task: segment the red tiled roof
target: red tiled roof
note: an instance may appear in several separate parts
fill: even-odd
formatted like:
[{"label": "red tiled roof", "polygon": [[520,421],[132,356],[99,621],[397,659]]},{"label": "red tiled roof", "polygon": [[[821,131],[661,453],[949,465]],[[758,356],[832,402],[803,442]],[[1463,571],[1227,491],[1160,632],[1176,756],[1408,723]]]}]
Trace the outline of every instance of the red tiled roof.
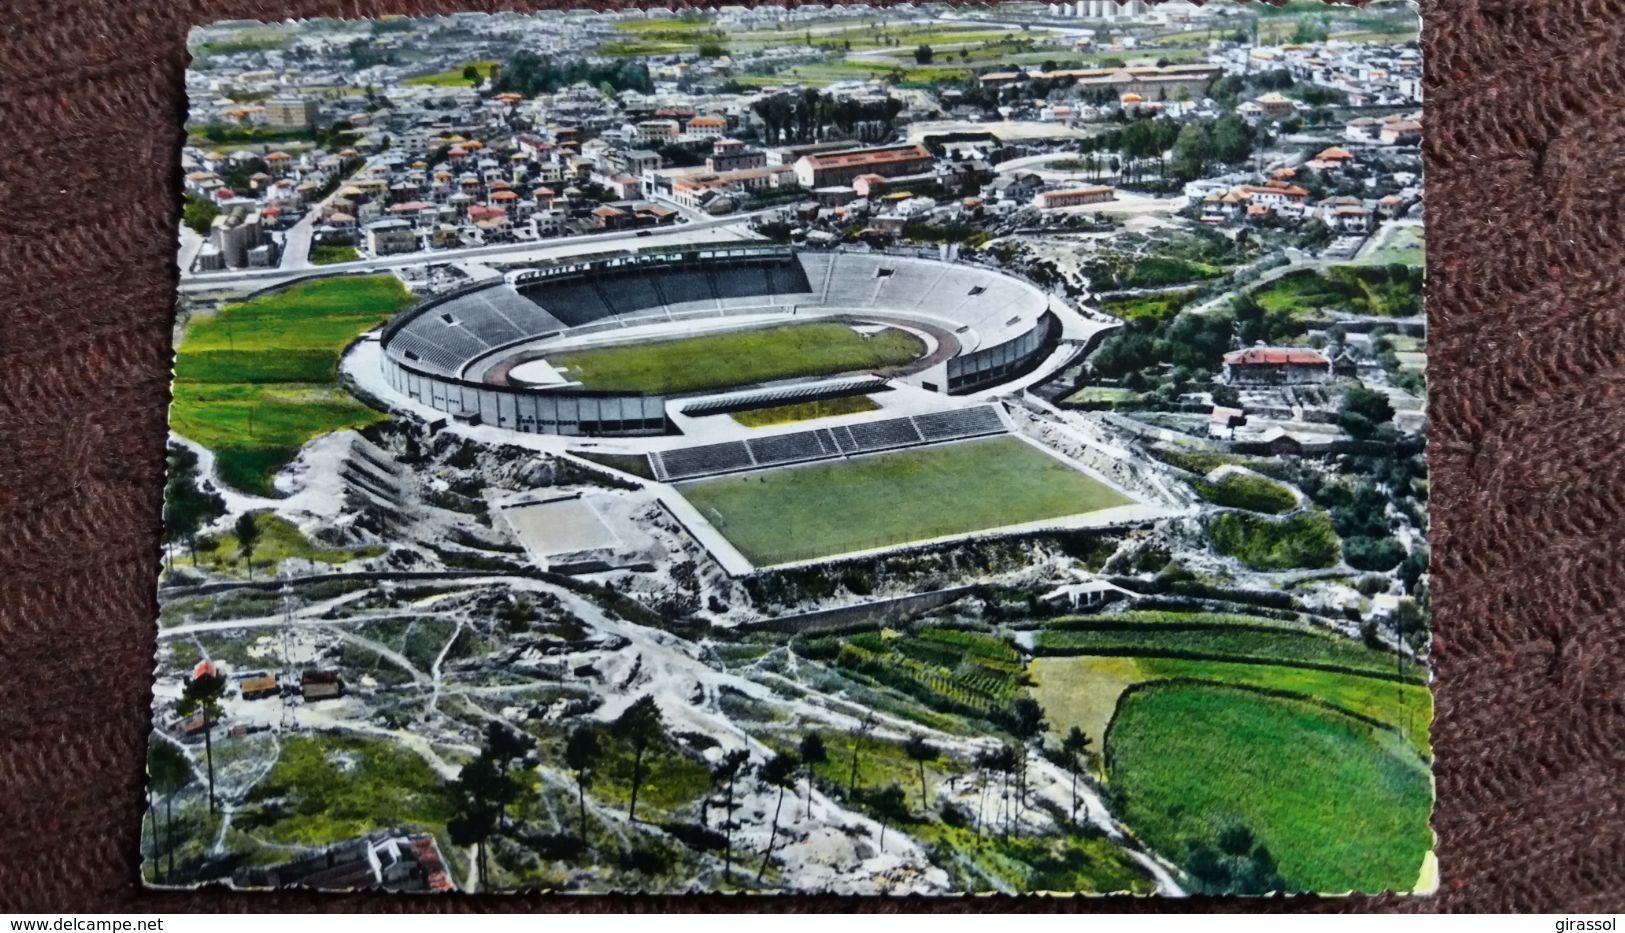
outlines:
[{"label": "red tiled roof", "polygon": [[1252,347],[1226,354],[1223,361],[1227,365],[1306,365],[1323,366],[1328,365],[1328,360],[1320,353],[1312,349],[1283,347]]}]

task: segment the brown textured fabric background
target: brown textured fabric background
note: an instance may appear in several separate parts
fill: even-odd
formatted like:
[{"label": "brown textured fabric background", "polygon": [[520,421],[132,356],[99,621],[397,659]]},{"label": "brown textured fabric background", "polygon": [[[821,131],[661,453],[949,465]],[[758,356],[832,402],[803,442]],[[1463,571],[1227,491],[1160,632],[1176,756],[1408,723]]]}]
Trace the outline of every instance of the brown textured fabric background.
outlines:
[{"label": "brown textured fabric background", "polygon": [[[1294,900],[1300,909],[1607,911],[1625,909],[1625,621],[1619,613],[1625,538],[1625,371],[1625,209],[1625,4],[1616,0],[1425,0],[1434,589],[1439,721],[1434,730],[1442,886],[1436,899]],[[186,34],[190,25],[222,19],[449,11],[492,6],[429,1],[7,0],[0,4],[0,543],[0,911],[316,910],[896,909],[898,903],[837,900],[490,898],[146,893],[136,885],[168,382]],[[1212,902],[981,899],[943,902],[938,910],[1210,909]]]}]

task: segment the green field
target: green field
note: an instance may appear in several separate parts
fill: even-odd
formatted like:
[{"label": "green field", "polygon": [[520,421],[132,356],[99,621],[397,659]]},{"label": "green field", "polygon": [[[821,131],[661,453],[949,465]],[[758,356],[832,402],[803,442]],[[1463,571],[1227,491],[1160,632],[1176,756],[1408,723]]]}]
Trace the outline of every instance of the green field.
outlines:
[{"label": "green field", "polygon": [[1399,264],[1411,266],[1422,266],[1425,261],[1425,235],[1422,226],[1405,226],[1391,225],[1380,230],[1372,239],[1377,242],[1373,247],[1361,253],[1354,263],[1358,265],[1376,265]]},{"label": "green field", "polygon": [[327,432],[370,424],[384,416],[360,404],[335,384],[336,363],[345,345],[411,301],[410,293],[391,275],[318,279],[223,308],[217,315],[193,318],[181,337],[177,353],[170,420],[173,431],[214,451],[219,478],[233,487],[259,494],[274,494],[270,479],[295,456],[304,442]]},{"label": "green field", "polygon": [[868,397],[860,395],[787,404],[736,412],[731,416],[737,423],[750,427],[761,427],[878,410],[879,406]]},{"label": "green field", "polygon": [[1327,312],[1374,316],[1414,316],[1422,313],[1423,277],[1419,262],[1405,262],[1408,251],[1401,248],[1401,253],[1386,265],[1362,263],[1331,267],[1324,270],[1299,270],[1275,279],[1252,293],[1255,300],[1267,310],[1297,315],[1316,315]]},{"label": "green field", "polygon": [[359,259],[359,255],[354,247],[345,245],[334,245],[318,244],[311,247],[308,260],[314,265],[325,265],[353,261]]},{"label": "green field", "polygon": [[1183,658],[1189,660],[1215,660],[1395,676],[1396,662],[1392,655],[1367,648],[1363,644],[1314,630],[1287,628],[1266,619],[1251,619],[1252,625],[1208,624],[1194,619],[1187,625],[1119,624],[1109,616],[1060,629],[1045,629],[1035,637],[1035,655],[1082,655]]},{"label": "green field", "polygon": [[842,323],[823,322],[770,327],[562,353],[548,356],[547,361],[590,390],[670,394],[695,392],[794,377],[822,376],[848,372],[878,370],[911,362],[927,352],[924,343],[912,334],[892,328],[866,335]]},{"label": "green field", "polygon": [[1223,828],[1243,825],[1268,850],[1288,888],[1322,892],[1404,890],[1415,888],[1432,839],[1428,823],[1433,798],[1427,767],[1396,735],[1313,704],[1241,688],[1177,681],[1138,688],[1122,697],[1106,739],[1107,774],[1125,824],[1155,849],[1189,869],[1193,844],[1213,845]]},{"label": "green field", "polygon": [[1102,310],[1120,318],[1129,319],[1148,317],[1159,319],[1167,318],[1194,300],[1198,293],[1194,290],[1108,297],[1102,300]]},{"label": "green field", "polygon": [[464,77],[464,71],[471,64],[479,75],[481,81],[487,80],[493,69],[500,66],[502,62],[483,60],[477,61],[465,62],[438,73],[407,78],[403,83],[407,85],[446,87],[469,87],[475,84]]},{"label": "green field", "polygon": [[1432,697],[1427,685],[1395,682],[1351,673],[1238,662],[1172,658],[1167,657],[1087,656],[1034,658],[1030,668],[1035,683],[1034,695],[1046,712],[1051,733],[1059,737],[1075,724],[1091,737],[1098,749],[1120,694],[1130,686],[1147,681],[1174,679],[1204,680],[1294,694],[1315,699],[1383,723],[1398,731],[1420,757],[1431,757],[1428,731],[1432,718]]},{"label": "green field", "polygon": [[1095,511],[1132,502],[1122,494],[1014,437],[998,437],[881,454],[855,459],[700,481],[680,486],[681,491],[723,535],[756,565],[771,565]]}]

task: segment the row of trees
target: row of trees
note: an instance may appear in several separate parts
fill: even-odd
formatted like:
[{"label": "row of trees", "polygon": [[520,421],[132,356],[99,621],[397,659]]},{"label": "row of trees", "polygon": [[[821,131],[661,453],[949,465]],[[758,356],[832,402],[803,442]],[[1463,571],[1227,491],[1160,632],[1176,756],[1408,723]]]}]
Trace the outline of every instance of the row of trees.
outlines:
[{"label": "row of trees", "polygon": [[903,107],[903,102],[890,96],[880,101],[833,97],[815,88],[806,88],[796,92],[787,92],[760,99],[752,104],[753,111],[765,124],[765,137],[771,143],[805,143],[828,137],[834,129],[842,136],[857,135],[861,138],[888,138]]},{"label": "row of trees", "polygon": [[494,69],[489,89],[498,93],[517,93],[527,97],[553,93],[562,88],[581,82],[612,92],[631,90],[647,93],[653,92],[653,83],[647,64],[635,58],[598,61],[571,59],[562,60],[541,56],[529,51],[518,51],[499,69]]},{"label": "row of trees", "polygon": [[1256,147],[1268,139],[1243,119],[1232,114],[1213,120],[1192,120],[1182,125],[1167,118],[1136,118],[1119,127],[1113,127],[1079,143],[1079,152],[1087,163],[1109,154],[1114,154],[1112,169],[1114,173],[1121,169],[1131,183],[1141,180],[1151,164],[1155,163],[1158,176],[1184,182],[1205,177],[1213,164],[1241,164],[1250,159]]},{"label": "row of trees", "polygon": [[[167,879],[173,879],[175,871],[174,799],[194,782],[194,766],[187,754],[169,739],[154,735],[149,743],[147,762],[147,804],[155,876],[161,870]],[[211,816],[218,810],[212,754],[212,732],[222,715],[221,702],[226,684],[225,677],[209,665],[185,682],[175,711],[184,719],[200,716],[205,748],[208,812]],[[155,794],[163,798],[165,818],[163,840],[159,839]]]},{"label": "row of trees", "polygon": [[[747,749],[734,749],[718,757],[709,767],[712,792],[701,806],[701,830],[712,834],[711,812],[721,808],[720,841],[724,878],[732,882],[735,865],[735,815],[740,781],[753,779],[777,792],[769,824],[769,835],[754,874],[755,884],[764,881],[778,846],[787,797],[800,787],[804,801],[800,819],[811,819],[815,773],[834,762],[824,735],[809,731],[795,747],[754,762]],[[490,878],[486,851],[491,837],[510,831],[510,810],[524,792],[519,765],[529,760],[535,742],[501,725],[489,725],[480,753],[447,787],[455,814],[447,827],[454,844],[475,847],[480,878]],[[564,740],[563,763],[574,779],[577,801],[575,851],[585,853],[590,845],[587,795],[616,754],[631,757],[626,818],[637,822],[639,795],[647,778],[646,759],[666,738],[666,725],[657,703],[645,694],[609,724],[581,724],[570,731]],[[1016,739],[976,757],[981,800],[975,822],[978,835],[984,832],[986,796],[993,776],[1002,779],[1003,831],[1006,835],[1026,804],[1029,761],[1046,727],[1039,704],[1022,697],[1003,715],[1000,724]],[[850,731],[845,772],[844,798],[880,821],[879,847],[884,851],[888,828],[913,818],[906,792],[895,783],[877,788],[860,787],[863,759],[872,747],[875,722],[870,718]],[[921,735],[911,735],[900,748],[916,768],[920,812],[931,811],[927,767],[942,758],[942,750]],[[1077,818],[1078,784],[1091,741],[1074,727],[1051,757],[1068,768],[1072,778],[1072,817]]]}]

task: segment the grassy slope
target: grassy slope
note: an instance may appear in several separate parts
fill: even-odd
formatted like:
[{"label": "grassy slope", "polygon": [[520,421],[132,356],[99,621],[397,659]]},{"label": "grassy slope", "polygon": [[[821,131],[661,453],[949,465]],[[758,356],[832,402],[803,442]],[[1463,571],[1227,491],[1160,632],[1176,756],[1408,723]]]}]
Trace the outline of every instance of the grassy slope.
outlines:
[{"label": "grassy slope", "polygon": [[[254,568],[273,567],[285,559],[296,558],[314,562],[340,564],[361,557],[374,556],[383,550],[379,547],[347,548],[332,548],[322,547],[312,542],[293,524],[269,512],[255,513],[255,523],[261,533],[254,549]],[[237,565],[242,557],[239,542],[234,534],[218,535],[218,546],[206,556],[199,555],[204,562],[212,564],[217,571]],[[236,571],[246,576],[247,568],[243,567]]]},{"label": "grassy slope", "polygon": [[1289,886],[1321,892],[1407,890],[1415,885],[1432,837],[1428,825],[1432,794],[1425,765],[1393,736],[1310,704],[1270,697],[1243,689],[1187,684],[1165,684],[1143,689],[1124,698],[1108,735],[1109,778],[1123,798],[1122,819],[1157,850],[1178,860],[1191,839],[1212,839],[1217,827],[1230,820],[1246,825],[1270,850]]},{"label": "grassy slope", "polygon": [[548,362],[565,369],[587,389],[642,392],[653,394],[689,392],[798,376],[814,376],[894,366],[914,360],[926,352],[923,343],[913,335],[894,329],[864,336],[843,323],[815,323],[757,329],[549,355]]},{"label": "grassy slope", "polygon": [[995,438],[882,454],[865,458],[699,482],[683,486],[684,495],[741,550],[759,564],[777,563],[1099,510],[1129,503],[1123,495],[1015,438]]},{"label": "grassy slope", "polygon": [[277,763],[249,795],[251,801],[281,801],[279,806],[269,806],[246,821],[256,834],[269,841],[313,846],[334,843],[375,829],[395,827],[419,828],[443,834],[445,821],[452,815],[439,778],[421,757],[386,740],[336,736],[316,736],[285,739]]},{"label": "grassy slope", "polygon": [[1283,520],[1272,520],[1236,512],[1223,513],[1210,520],[1207,529],[1216,553],[1237,558],[1252,569],[1263,571],[1279,571],[1297,569],[1318,569],[1334,566],[1340,558],[1339,541],[1328,516],[1321,511],[1299,513]]},{"label": "grassy slope", "polygon": [[411,301],[411,296],[397,280],[387,275],[316,280],[228,307],[212,317],[195,319],[184,332],[177,353],[171,425],[176,432],[215,451],[220,478],[232,486],[255,493],[272,494],[271,479],[310,438],[335,430],[368,424],[383,417],[353,399],[334,384],[338,356],[349,342]]},{"label": "grassy slope", "polygon": [[1265,477],[1233,472],[1225,475],[1215,482],[1199,479],[1187,480],[1193,489],[1203,498],[1218,505],[1271,514],[1279,514],[1292,510],[1297,504],[1296,498],[1290,489]]}]

